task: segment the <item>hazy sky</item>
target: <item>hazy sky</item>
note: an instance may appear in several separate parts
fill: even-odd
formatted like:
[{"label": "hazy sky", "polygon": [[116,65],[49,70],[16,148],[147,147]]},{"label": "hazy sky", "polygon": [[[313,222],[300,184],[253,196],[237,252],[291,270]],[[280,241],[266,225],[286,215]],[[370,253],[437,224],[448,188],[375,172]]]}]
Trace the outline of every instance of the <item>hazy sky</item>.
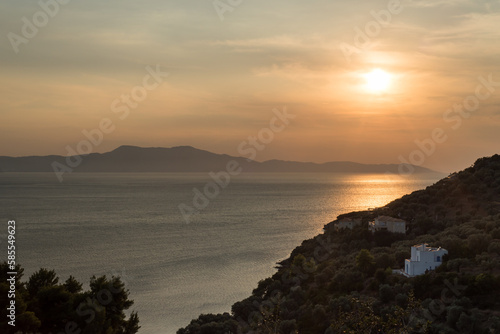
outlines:
[{"label": "hazy sky", "polygon": [[[107,152],[123,144],[166,147],[189,145],[219,153],[238,155],[239,144],[269,125],[274,108],[286,108],[297,117],[258,153],[257,160],[278,159],[322,162],[344,160],[372,163],[396,163],[400,158],[422,158],[423,165],[443,171],[465,168],[478,157],[498,153],[500,137],[500,1],[462,0],[438,1],[404,1],[400,9],[390,1],[220,0],[216,11],[213,1],[62,0],[56,13],[52,0],[43,0],[56,15],[45,15],[38,1],[5,0],[0,3],[1,58],[0,155],[29,155],[66,154],[66,145],[74,147],[85,138],[81,131],[96,129],[103,118],[111,119],[115,129],[103,137],[102,143],[93,147],[93,152]],[[158,66],[170,74],[159,87],[148,92],[148,96],[123,120],[112,109],[113,102],[143,83],[148,67]],[[367,89],[364,75],[377,68],[386,72],[391,81],[387,89],[377,92]],[[415,153],[417,140],[429,142],[435,128],[441,129],[435,152]],[[478,88],[481,99],[475,98],[479,77],[499,83]],[[39,24],[38,33],[22,27],[35,21]],[[371,11],[381,13],[377,24]]]}]

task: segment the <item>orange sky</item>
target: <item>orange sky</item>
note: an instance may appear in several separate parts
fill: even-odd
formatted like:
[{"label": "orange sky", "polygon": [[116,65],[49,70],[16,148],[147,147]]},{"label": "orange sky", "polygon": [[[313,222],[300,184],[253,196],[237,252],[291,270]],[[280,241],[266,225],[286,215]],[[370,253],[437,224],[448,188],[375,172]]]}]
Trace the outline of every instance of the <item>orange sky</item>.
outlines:
[{"label": "orange sky", "polygon": [[[81,131],[96,129],[103,118],[110,118],[115,126],[92,151],[107,152],[123,144],[166,147],[188,145],[215,152],[237,155],[240,143],[269,125],[274,109],[286,107],[296,118],[257,154],[256,160],[279,159],[320,162],[342,160],[370,163],[391,163],[412,159],[425,166],[447,172],[466,167],[478,157],[498,153],[500,117],[500,52],[499,35],[500,3],[496,1],[359,1],[355,2],[282,0],[269,2],[259,0],[243,1],[234,7],[226,1],[134,1],[124,0],[71,2],[54,7],[55,0],[44,0],[52,5],[46,24],[41,24],[35,36],[27,38],[23,33],[24,21],[43,20],[43,8],[37,3],[1,2],[0,7],[0,28],[5,38],[1,39],[0,154],[13,156],[58,154],[65,155],[67,146],[74,147],[85,138]],[[158,87],[147,92],[147,96],[122,120],[112,107],[113,101],[143,85],[147,66],[157,67],[170,74]],[[391,81],[387,89],[377,92],[366,88],[365,75],[377,68],[387,72]],[[443,132],[439,144],[431,137],[434,130]],[[415,142],[427,143],[427,153]],[[480,79],[494,81],[486,86]]]}]

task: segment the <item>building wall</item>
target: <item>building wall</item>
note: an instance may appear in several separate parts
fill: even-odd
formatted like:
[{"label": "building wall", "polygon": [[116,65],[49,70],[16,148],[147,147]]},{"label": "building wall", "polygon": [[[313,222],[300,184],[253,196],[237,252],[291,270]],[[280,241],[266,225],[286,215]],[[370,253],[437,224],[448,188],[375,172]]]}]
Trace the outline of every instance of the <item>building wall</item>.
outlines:
[{"label": "building wall", "polygon": [[446,249],[432,250],[424,245],[420,245],[418,246],[411,247],[411,258],[405,260],[405,266],[404,270],[407,275],[414,276],[424,274],[426,270],[433,270],[442,264],[442,257],[448,253]]},{"label": "building wall", "polygon": [[355,226],[357,226],[361,225],[361,221],[340,221],[335,224],[336,228],[339,229],[348,228],[352,230]]},{"label": "building wall", "polygon": [[417,261],[417,248],[415,247],[411,247],[411,256],[410,260],[413,261]]},{"label": "building wall", "polygon": [[406,227],[404,222],[387,222],[388,229],[390,232],[399,233],[406,233]]},{"label": "building wall", "polygon": [[435,262],[434,255],[435,252],[429,252],[421,251],[417,251],[421,262]]},{"label": "building wall", "polygon": [[414,262],[408,261],[407,263],[409,266],[409,272],[406,273],[410,275],[413,276],[424,274],[427,270],[433,270],[441,264],[442,263],[437,263],[431,262],[433,263],[425,262]]},{"label": "building wall", "polygon": [[382,230],[386,230],[390,232],[397,233],[406,233],[406,223],[403,221],[397,221],[387,220],[376,218],[375,217],[374,221],[369,223],[369,229],[373,232]]}]

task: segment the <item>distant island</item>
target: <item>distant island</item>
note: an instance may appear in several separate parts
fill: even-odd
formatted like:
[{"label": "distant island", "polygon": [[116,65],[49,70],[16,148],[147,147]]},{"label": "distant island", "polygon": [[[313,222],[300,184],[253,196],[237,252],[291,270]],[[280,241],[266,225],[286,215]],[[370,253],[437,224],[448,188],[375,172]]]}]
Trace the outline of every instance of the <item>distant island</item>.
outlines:
[{"label": "distant island", "polygon": [[70,169],[75,172],[207,172],[225,170],[228,161],[236,161],[244,172],[258,172],[283,173],[294,172],[317,173],[391,173],[395,174],[410,173],[438,173],[438,172],[419,166],[400,164],[363,164],[354,162],[342,161],[320,163],[273,160],[261,162],[250,160],[243,157],[236,157],[224,154],[218,154],[188,146],[181,146],[169,148],[144,148],[133,146],[121,146],[113,151],[101,154],[95,153],[80,156],[68,157],[58,155],[17,157],[0,156],[0,172],[54,172],[54,167]]},{"label": "distant island", "polygon": [[[274,275],[259,282],[249,297],[234,304],[230,313],[201,315],[176,334],[276,333],[285,334],[358,334],[381,333],[393,334],[410,333],[481,333],[500,333],[500,155],[478,159],[472,166],[458,173],[454,173],[431,186],[404,196],[382,207],[367,211],[345,213],[324,227],[324,232],[296,247],[288,258],[280,262]],[[433,256],[430,262],[419,258]],[[412,264],[421,269],[412,271]]]}]

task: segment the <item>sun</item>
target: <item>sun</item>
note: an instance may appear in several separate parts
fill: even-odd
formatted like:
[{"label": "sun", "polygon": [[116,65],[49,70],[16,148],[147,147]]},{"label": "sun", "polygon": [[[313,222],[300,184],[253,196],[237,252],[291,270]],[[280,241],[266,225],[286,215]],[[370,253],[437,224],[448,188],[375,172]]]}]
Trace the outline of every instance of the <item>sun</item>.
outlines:
[{"label": "sun", "polygon": [[373,93],[382,93],[387,91],[390,87],[392,79],[391,75],[387,72],[381,69],[377,68],[372,70],[372,71],[363,75],[366,81],[366,86],[365,86],[367,90]]}]

